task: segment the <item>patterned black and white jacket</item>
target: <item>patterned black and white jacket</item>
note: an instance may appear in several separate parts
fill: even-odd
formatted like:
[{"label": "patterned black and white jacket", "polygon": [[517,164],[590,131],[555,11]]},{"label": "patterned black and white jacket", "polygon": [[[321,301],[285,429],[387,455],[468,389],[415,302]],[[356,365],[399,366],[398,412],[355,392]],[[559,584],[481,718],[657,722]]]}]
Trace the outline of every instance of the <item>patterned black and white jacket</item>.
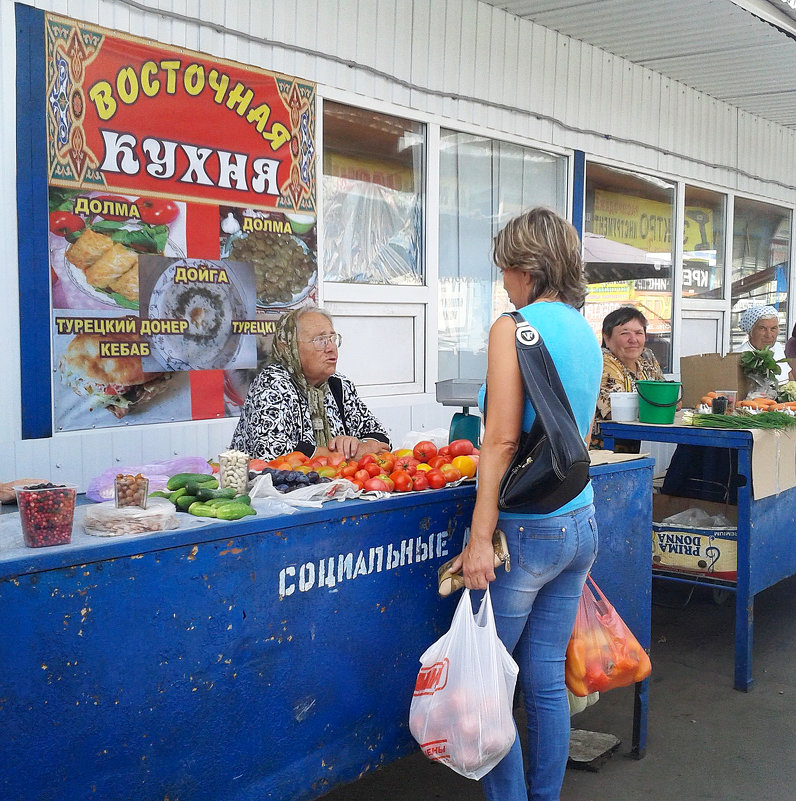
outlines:
[{"label": "patterned black and white jacket", "polygon": [[[281,364],[270,364],[259,373],[250,386],[239,421],[232,439],[231,448],[245,452],[252,458],[271,459],[298,449],[310,457],[316,448],[307,399],[292,379],[290,374]],[[329,380],[329,388],[325,396],[325,407],[332,436],[349,435],[361,439],[370,438],[389,443],[389,438],[384,428],[359,397],[353,382],[336,372]]]}]

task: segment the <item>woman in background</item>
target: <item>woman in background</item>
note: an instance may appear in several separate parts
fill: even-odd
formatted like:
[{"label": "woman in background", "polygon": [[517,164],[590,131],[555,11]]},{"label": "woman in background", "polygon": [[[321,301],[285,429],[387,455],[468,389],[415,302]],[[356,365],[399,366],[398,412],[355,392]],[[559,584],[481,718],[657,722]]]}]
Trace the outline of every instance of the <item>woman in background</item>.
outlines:
[{"label": "woman in background", "polygon": [[748,336],[737,352],[745,352],[767,348],[771,349],[774,360],[780,363],[780,373],[777,381],[782,384],[792,379],[791,363],[787,361],[786,350],[778,340],[779,334],[779,318],[776,308],[767,305],[751,307],[745,310],[739,319],[738,325]]},{"label": "woman in background", "polygon": [[[610,393],[635,391],[637,380],[664,380],[663,372],[654,354],[646,345],[646,333],[648,322],[642,312],[633,307],[625,306],[610,312],[604,319],[602,325],[602,346],[603,370],[591,441],[591,448],[602,448],[601,421],[611,420]],[[628,441],[617,443],[617,450],[634,450],[638,452],[639,444]]]}]

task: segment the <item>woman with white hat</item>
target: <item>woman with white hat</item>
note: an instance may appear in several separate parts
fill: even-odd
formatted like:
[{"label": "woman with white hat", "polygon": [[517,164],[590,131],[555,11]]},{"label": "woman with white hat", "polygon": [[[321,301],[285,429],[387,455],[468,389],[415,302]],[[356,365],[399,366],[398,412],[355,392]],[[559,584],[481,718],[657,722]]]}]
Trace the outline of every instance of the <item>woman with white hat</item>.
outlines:
[{"label": "woman with white hat", "polygon": [[748,334],[748,338],[737,351],[740,352],[758,350],[768,346],[772,351],[774,360],[780,364],[781,371],[778,379],[780,384],[787,382],[792,376],[783,345],[778,341],[779,329],[778,311],[771,305],[751,307],[745,310],[741,316],[738,323],[739,327]]}]

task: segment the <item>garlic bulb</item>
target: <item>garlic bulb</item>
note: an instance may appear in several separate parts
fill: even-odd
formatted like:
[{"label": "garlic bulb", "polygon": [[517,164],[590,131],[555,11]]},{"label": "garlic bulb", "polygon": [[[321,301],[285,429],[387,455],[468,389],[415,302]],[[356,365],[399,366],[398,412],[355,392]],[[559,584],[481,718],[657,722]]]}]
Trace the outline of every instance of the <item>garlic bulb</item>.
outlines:
[{"label": "garlic bulb", "polygon": [[231,211],[222,222],[221,227],[223,232],[229,234],[233,234],[237,233],[241,230],[241,226]]}]

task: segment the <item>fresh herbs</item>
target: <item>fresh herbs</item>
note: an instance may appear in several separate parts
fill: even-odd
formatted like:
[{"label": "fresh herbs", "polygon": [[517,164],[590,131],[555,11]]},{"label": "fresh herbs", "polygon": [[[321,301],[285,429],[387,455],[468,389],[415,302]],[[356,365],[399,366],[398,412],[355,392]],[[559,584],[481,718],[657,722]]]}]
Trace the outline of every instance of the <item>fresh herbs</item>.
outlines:
[{"label": "fresh herbs", "polygon": [[704,427],[728,429],[747,429],[751,428],[764,429],[779,429],[796,427],[796,417],[786,413],[777,411],[770,411],[753,414],[739,412],[734,415],[684,413],[682,421],[684,425],[691,425],[697,427]]},{"label": "fresh herbs", "polygon": [[743,372],[747,374],[755,374],[760,375],[767,379],[771,379],[780,375],[781,371],[780,363],[775,360],[772,350],[768,346],[764,348],[743,352],[740,359]]}]

